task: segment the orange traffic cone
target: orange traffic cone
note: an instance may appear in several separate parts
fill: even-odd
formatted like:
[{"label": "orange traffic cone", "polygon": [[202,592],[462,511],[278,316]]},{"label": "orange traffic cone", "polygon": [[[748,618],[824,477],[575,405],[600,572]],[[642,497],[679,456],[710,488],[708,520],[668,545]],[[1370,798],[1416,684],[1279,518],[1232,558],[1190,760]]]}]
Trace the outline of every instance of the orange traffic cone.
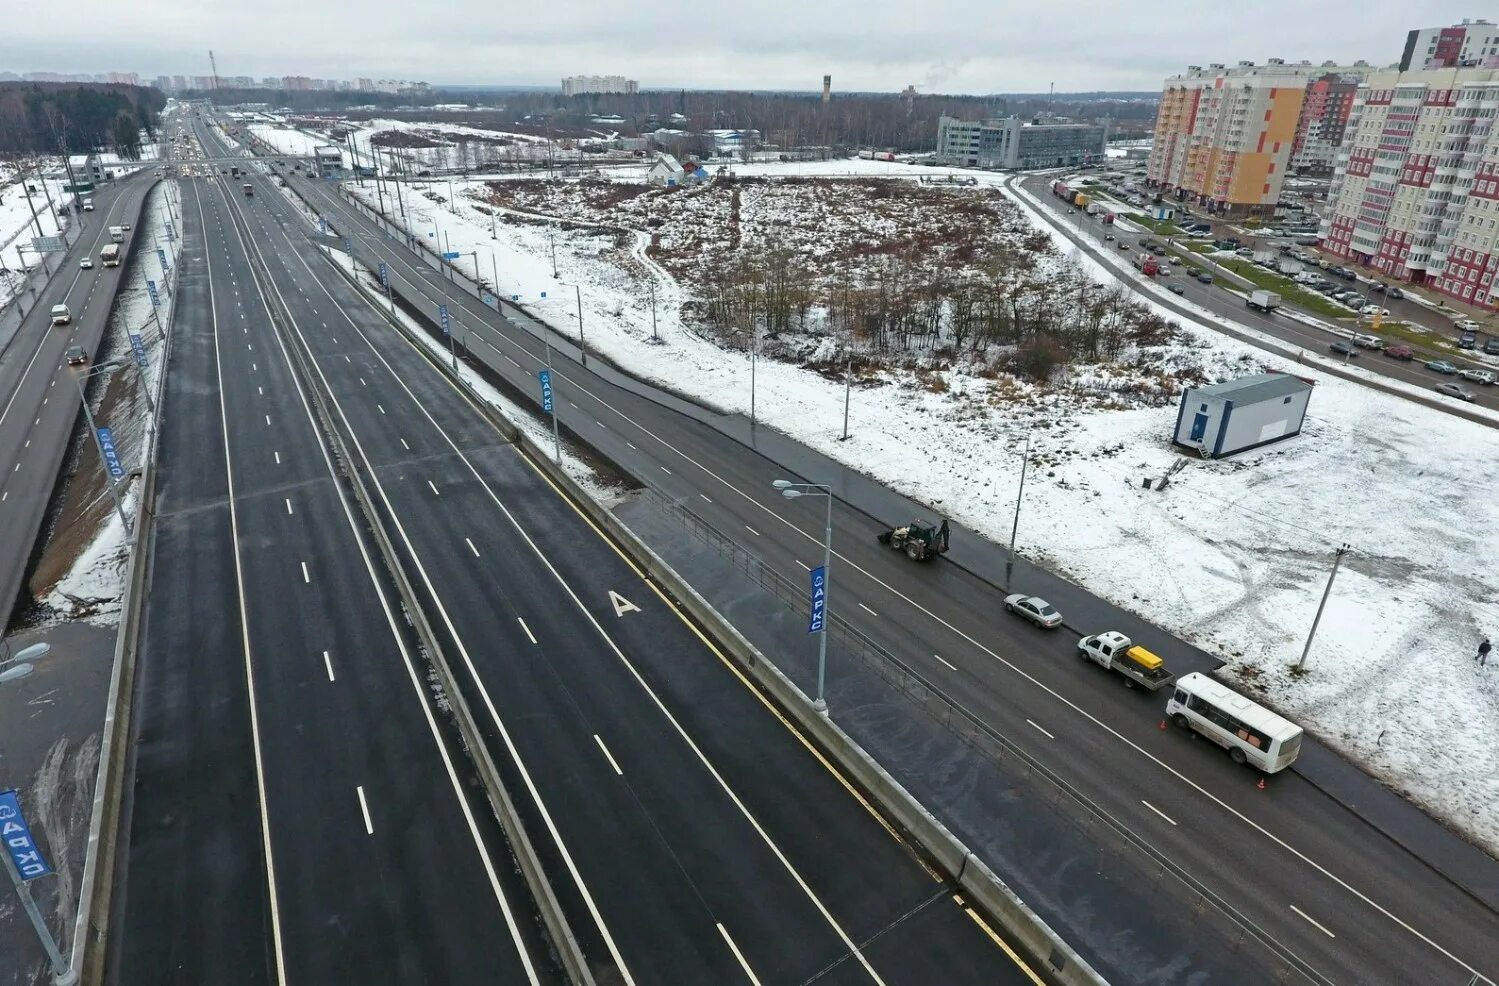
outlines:
[{"label": "orange traffic cone", "polygon": [[1257,788],[1263,791],[1266,787],[1265,779],[1261,778],[1257,784]]}]

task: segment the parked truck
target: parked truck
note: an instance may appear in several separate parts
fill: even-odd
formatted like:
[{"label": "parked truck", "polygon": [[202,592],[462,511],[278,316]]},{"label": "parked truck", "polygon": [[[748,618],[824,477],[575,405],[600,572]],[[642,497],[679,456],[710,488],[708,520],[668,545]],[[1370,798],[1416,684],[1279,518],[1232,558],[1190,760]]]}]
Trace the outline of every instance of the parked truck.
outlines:
[{"label": "parked truck", "polygon": [[1081,638],[1078,644],[1079,657],[1124,676],[1127,688],[1137,685],[1154,692],[1170,684],[1175,680],[1174,674],[1167,670],[1161,658],[1143,647],[1135,644],[1130,638],[1118,631],[1106,632]]},{"label": "parked truck", "polygon": [[1246,306],[1252,309],[1268,312],[1272,311],[1281,304],[1281,298],[1277,293],[1266,290],[1257,289],[1250,292],[1246,299]]},{"label": "parked truck", "polygon": [[1147,276],[1155,276],[1159,274],[1159,266],[1157,258],[1153,254],[1147,253],[1141,253],[1135,257],[1134,264],[1141,272]]}]

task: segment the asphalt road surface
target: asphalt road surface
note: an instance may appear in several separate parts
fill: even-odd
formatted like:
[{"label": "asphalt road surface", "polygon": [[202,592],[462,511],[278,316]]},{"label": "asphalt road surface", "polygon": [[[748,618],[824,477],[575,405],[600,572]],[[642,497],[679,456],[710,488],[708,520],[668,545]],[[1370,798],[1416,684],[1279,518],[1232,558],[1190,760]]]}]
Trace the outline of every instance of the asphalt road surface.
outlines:
[{"label": "asphalt road surface", "polygon": [[[1078,663],[1071,634],[1039,632],[1001,612],[993,566],[982,577],[956,564],[916,567],[875,544],[873,534],[885,523],[902,521],[894,494],[869,494],[880,519],[840,502],[835,512],[836,595],[843,612],[864,632],[936,681],[944,682],[989,722],[1192,874],[1288,952],[1334,981],[1440,981],[1499,970],[1499,921],[1491,905],[1499,891],[1492,862],[1429,823],[1403,845],[1294,772],[1273,777],[1267,791],[1215,749],[1158,727],[1164,699],[1124,690],[1118,677]],[[744,542],[790,577],[802,579],[821,542],[821,507],[784,501],[769,486],[773,478],[828,480],[841,492],[867,482],[853,473],[799,474],[784,462],[817,462],[778,436],[765,435],[641,384],[591,358],[587,370],[576,364],[576,347],[553,338],[559,419],[632,475],[674,497],[686,497],[721,530],[739,532]],[[426,311],[446,302],[471,353],[530,396],[543,355],[538,324],[507,307],[503,318],[381,232],[324,183],[293,177],[290,181],[344,233],[350,233],[362,262],[387,261],[394,289]],[[1020,562],[1016,587],[1068,593],[1069,620],[1089,632],[1124,624],[1171,658],[1212,662],[1179,642],[1162,641],[1108,604]],[[1409,807],[1365,778],[1369,807],[1395,815]],[[1473,858],[1472,872],[1443,875],[1421,857]]]},{"label": "asphalt road surface", "polygon": [[335,475],[285,352],[281,349],[220,181],[196,179],[184,182],[184,252],[160,452],[159,511],[136,689],[135,730],[108,976],[113,984],[184,984],[498,982],[559,982],[506,844],[409,640],[397,603],[373,560]]},{"label": "asphalt road surface", "polygon": [[308,227],[264,176],[254,175],[256,195],[235,200],[288,312],[289,332],[308,355],[382,507],[463,679],[462,687],[523,802],[522,810],[585,951],[601,970],[626,982],[767,982],[1030,982],[989,927],[954,895],[663,596],[406,342],[319,256]]},{"label": "asphalt road surface", "polygon": [[[82,345],[92,359],[107,325],[119,279],[127,269],[124,258],[119,267],[107,268],[98,260],[101,247],[111,242],[109,226],[127,223],[138,228],[143,200],[156,181],[141,173],[109,184],[94,195],[95,210],[84,214],[87,225],[66,253],[50,255],[60,266],[0,354],[0,611],[8,622],[18,596],[80,407],[77,383],[86,367],[69,367],[63,353],[72,345]],[[72,314],[71,323],[53,327],[49,310],[56,304],[67,304]],[[126,235],[124,250],[132,252],[142,231],[136,228]],[[93,269],[80,269],[81,258],[92,258]]]}]

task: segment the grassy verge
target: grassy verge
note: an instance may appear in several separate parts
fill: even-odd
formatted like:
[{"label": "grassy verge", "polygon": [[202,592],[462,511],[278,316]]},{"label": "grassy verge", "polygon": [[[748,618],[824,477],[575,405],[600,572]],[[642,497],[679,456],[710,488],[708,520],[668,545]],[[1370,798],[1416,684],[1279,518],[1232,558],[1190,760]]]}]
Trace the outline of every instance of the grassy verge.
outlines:
[{"label": "grassy verge", "polygon": [[1238,259],[1216,261],[1222,267],[1235,273],[1259,287],[1276,292],[1286,301],[1306,310],[1330,319],[1348,319],[1354,317],[1350,310],[1329,300],[1316,292],[1310,291],[1288,278],[1247,261]]},{"label": "grassy verge", "polygon": [[1202,254],[1208,254],[1216,251],[1217,249],[1211,242],[1195,241],[1184,243],[1185,248],[1193,253]]},{"label": "grassy verge", "polygon": [[1174,222],[1154,220],[1140,213],[1131,212],[1125,214],[1130,220],[1160,235],[1173,236],[1181,236],[1186,234]]}]

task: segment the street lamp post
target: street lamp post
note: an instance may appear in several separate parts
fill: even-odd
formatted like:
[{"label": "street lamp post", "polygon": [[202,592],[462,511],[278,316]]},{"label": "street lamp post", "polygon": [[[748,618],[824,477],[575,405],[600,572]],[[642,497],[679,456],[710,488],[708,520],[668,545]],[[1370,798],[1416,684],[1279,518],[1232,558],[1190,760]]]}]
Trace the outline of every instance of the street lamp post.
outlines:
[{"label": "street lamp post", "polygon": [[653,342],[659,342],[657,323],[656,284],[653,277],[650,284],[652,323],[652,332]]},{"label": "street lamp post", "polygon": [[784,480],[776,480],[771,484],[787,498],[793,499],[805,496],[821,496],[827,498],[827,510],[825,523],[822,595],[822,619],[819,629],[819,652],[816,691],[812,707],[826,716],[825,684],[827,651],[827,624],[829,616],[827,605],[829,576],[831,557],[832,516],[833,497],[828,484],[794,483]]},{"label": "street lamp post", "polygon": [[586,367],[587,363],[587,358],[586,345],[584,339],[584,334],[583,315],[581,305],[581,289],[579,285],[574,285],[576,294],[577,304],[577,315],[579,327],[579,346],[582,366]]},{"label": "street lamp post", "polygon": [[840,440],[846,441],[849,436],[849,415],[851,388],[851,356],[847,357],[845,380],[845,406],[843,420],[843,432]]},{"label": "street lamp post", "polygon": [[116,368],[115,364],[104,364],[78,376],[75,380],[88,427],[100,456],[101,466],[105,473],[105,482],[111,494],[114,505],[127,536],[132,534],[131,524],[123,508],[123,504],[114,478],[109,472],[107,457],[91,410],[88,405],[85,390],[85,381],[94,374]]},{"label": "street lamp post", "polygon": [[4,646],[6,658],[0,661],[0,683],[14,681],[29,675],[34,668],[32,662],[40,659],[48,654],[51,648],[50,644],[43,642],[30,645],[13,654],[7,641]]},{"label": "street lamp post", "polygon": [[1349,544],[1344,543],[1336,551],[1332,569],[1317,610],[1304,648],[1296,667],[1297,672],[1303,671],[1307,657],[1311,648],[1324,609],[1330,593],[1343,556],[1352,548]]},{"label": "street lamp post", "polygon": [[1018,527],[1018,520],[1022,498],[1025,478],[1031,445],[1031,438],[1028,433],[1022,460],[1022,465],[1012,527],[1012,534],[1006,562],[1005,581],[1005,588],[1008,593],[1011,587],[1011,579],[1015,556]]}]

